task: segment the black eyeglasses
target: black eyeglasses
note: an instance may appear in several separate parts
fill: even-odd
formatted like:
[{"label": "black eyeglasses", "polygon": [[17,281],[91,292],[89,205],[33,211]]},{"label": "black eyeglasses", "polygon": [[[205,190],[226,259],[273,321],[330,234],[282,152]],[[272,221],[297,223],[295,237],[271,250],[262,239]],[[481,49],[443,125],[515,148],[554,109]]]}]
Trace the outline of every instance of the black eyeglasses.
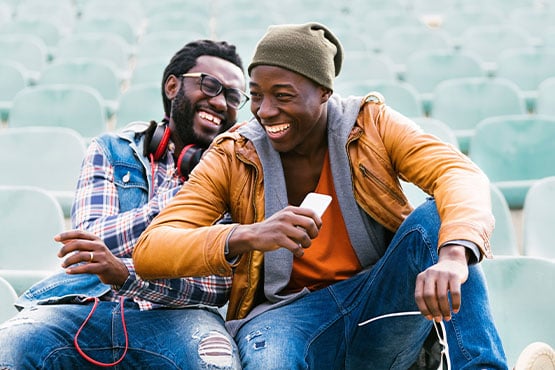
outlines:
[{"label": "black eyeglasses", "polygon": [[234,109],[241,109],[250,98],[242,91],[236,88],[227,88],[215,77],[205,73],[190,73],[182,74],[181,77],[200,77],[200,90],[206,95],[213,98],[223,92],[228,106]]}]

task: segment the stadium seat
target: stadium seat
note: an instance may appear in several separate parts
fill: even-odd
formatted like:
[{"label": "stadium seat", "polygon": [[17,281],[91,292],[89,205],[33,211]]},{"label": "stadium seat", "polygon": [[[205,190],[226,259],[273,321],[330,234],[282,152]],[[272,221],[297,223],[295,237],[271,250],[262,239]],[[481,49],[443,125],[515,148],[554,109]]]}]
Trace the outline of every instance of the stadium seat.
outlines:
[{"label": "stadium seat", "polygon": [[551,77],[541,82],[538,87],[536,103],[535,108],[535,113],[545,115],[555,116],[555,77]]},{"label": "stadium seat", "polygon": [[62,59],[87,58],[104,60],[113,63],[121,79],[126,79],[129,77],[130,59],[133,51],[130,45],[119,35],[99,32],[94,32],[90,33],[75,33],[61,40],[58,45],[57,56],[58,60]]},{"label": "stadium seat", "polygon": [[72,33],[106,33],[120,36],[131,46],[135,45],[140,32],[140,28],[138,25],[134,24],[123,15],[121,15],[121,9],[118,13],[112,14],[90,14],[79,19],[76,23]]},{"label": "stadium seat", "polygon": [[47,54],[48,60],[52,60],[56,53],[57,46],[60,40],[65,36],[63,27],[51,20],[46,18],[17,18],[10,22],[3,24],[0,23],[0,34],[17,34],[34,36],[40,38],[44,43],[47,49]]},{"label": "stadium seat", "polygon": [[19,34],[5,34],[0,36],[0,60],[7,61],[11,61],[22,64],[26,69],[26,77],[31,83],[39,77],[40,73],[47,63],[48,57],[48,49],[44,42],[36,36]]},{"label": "stadium seat", "polygon": [[493,116],[517,114],[526,114],[526,108],[524,98],[516,85],[510,81],[502,79],[491,79],[483,76],[482,78],[463,78],[446,80],[439,83],[433,91],[433,101],[430,116],[446,123],[454,130],[458,138],[461,151],[467,153],[470,138],[474,135],[474,128],[482,119]]},{"label": "stadium seat", "polygon": [[147,83],[159,83],[162,79],[164,70],[166,66],[170,59],[158,58],[146,58],[137,61],[137,63],[131,73],[130,82],[130,86]]},{"label": "stadium seat", "polygon": [[[359,14],[364,14],[364,22],[358,27],[365,36],[373,39],[373,43],[375,47],[374,51],[383,52],[386,41],[384,41],[384,30],[388,30],[399,27],[414,27],[416,28],[425,27],[418,17],[407,9],[402,7],[398,9],[389,9],[379,10],[375,9],[367,10],[365,12],[355,14],[355,18]],[[363,5],[366,9],[370,5]],[[389,2],[394,3],[394,1],[386,1]]]},{"label": "stadium seat", "polygon": [[459,46],[461,50],[472,52],[480,56],[484,64],[483,68],[491,75],[494,75],[497,67],[497,58],[502,51],[514,48],[523,48],[532,46],[534,42],[533,39],[526,30],[516,25],[505,24],[499,25],[479,25],[469,27],[461,36],[459,40]]},{"label": "stadium seat", "polygon": [[15,9],[16,18],[21,19],[43,19],[48,20],[63,27],[62,33],[68,33],[74,26],[77,15],[76,10],[73,4],[72,0],[45,1],[41,0],[22,0],[17,2],[17,5]]},{"label": "stadium seat", "polygon": [[525,255],[545,258],[549,258],[555,261],[555,230],[553,222],[553,206],[555,203],[555,177],[551,176],[537,181],[530,188],[526,196],[523,207],[523,222],[522,226],[523,234],[523,254]]},{"label": "stadium seat", "polygon": [[508,79],[516,83],[523,93],[527,101],[527,106],[529,111],[534,111],[537,98],[538,88],[541,82],[550,77],[555,77],[555,49],[537,48],[525,48],[521,49],[513,49],[502,52],[497,61],[496,77]]},{"label": "stadium seat", "polygon": [[553,22],[555,18],[555,11],[552,7],[546,6],[545,7],[529,5],[527,6],[516,7],[509,11],[509,22],[523,28],[538,41],[535,42],[541,43],[541,39],[548,27],[553,26]]},{"label": "stadium seat", "polygon": [[348,58],[345,58],[341,70],[334,83],[337,87],[344,83],[347,84],[354,81],[358,83],[368,80],[380,80],[397,81],[397,75],[392,62],[385,56],[369,52],[358,51],[360,52],[353,52],[348,54]]},{"label": "stadium seat", "polygon": [[522,256],[500,256],[490,260],[486,259],[481,264],[486,277],[493,318],[500,334],[507,357],[510,369],[514,365],[521,351],[531,342],[541,341],[554,345],[555,321],[553,317],[553,307],[555,303],[555,262],[545,259]]},{"label": "stadium seat", "polygon": [[[144,21],[147,13],[145,12],[144,5],[145,1],[129,0],[120,0],[116,2],[109,0],[96,0],[92,1],[84,0],[74,0],[74,1],[83,3],[78,5],[80,12],[80,18],[85,19],[91,17],[113,17],[115,14],[118,18],[122,18],[124,19],[139,30],[142,30]],[[155,4],[162,3],[164,2],[160,0],[153,2]]]},{"label": "stadium seat", "polygon": [[351,95],[358,96],[363,96],[372,91],[376,91],[382,94],[385,99],[385,103],[406,116],[415,117],[423,115],[423,108],[417,91],[409,84],[404,82],[393,80],[368,80],[355,81],[338,83],[334,90],[340,95],[345,96]]},{"label": "stadium seat", "polygon": [[531,185],[540,179],[550,176],[555,176],[555,167],[551,165],[555,160],[555,118],[546,116],[530,115],[518,115],[516,116],[503,116],[486,118],[476,126],[475,135],[471,138],[469,156],[486,174],[489,178],[501,191],[512,209],[521,209],[527,192]]},{"label": "stadium seat", "polygon": [[62,59],[54,62],[45,67],[37,83],[41,85],[46,84],[51,84],[84,85],[95,89],[101,96],[108,115],[112,115],[117,109],[117,102],[121,93],[121,81],[113,64],[102,60],[86,58],[78,58],[74,59]]},{"label": "stadium seat", "polygon": [[47,276],[53,272],[61,270],[60,265],[61,261],[57,256],[58,248],[57,244],[53,239],[55,235],[63,231],[65,227],[63,214],[60,205],[52,195],[42,189],[34,187],[8,186],[0,186],[0,276],[6,279],[14,288],[18,295],[37,281]]},{"label": "stadium seat", "polygon": [[170,32],[180,34],[183,45],[190,40],[193,40],[197,38],[209,38],[211,35],[210,22],[204,17],[199,17],[185,8],[181,11],[177,11],[175,8],[168,12],[163,12],[150,16],[148,16],[145,34],[163,32]]},{"label": "stadium seat", "polygon": [[414,86],[419,93],[423,102],[425,113],[429,114],[433,100],[433,91],[438,83],[448,79],[470,77],[485,77],[485,71],[482,67],[482,63],[478,56],[471,53],[452,49],[423,50],[416,52],[410,55],[406,61],[405,66],[404,80]]},{"label": "stadium seat", "polygon": [[490,184],[491,194],[492,211],[495,218],[495,228],[491,237],[490,242],[494,256],[503,255],[510,255],[514,256],[521,255],[518,244],[515,227],[512,218],[509,206],[503,194],[495,184]]},{"label": "stadium seat", "polygon": [[16,94],[28,85],[26,78],[26,74],[25,67],[19,63],[8,61],[0,61],[0,81],[3,81],[0,85],[0,118],[2,121],[6,121],[12,106],[12,101]]},{"label": "stadium seat", "polygon": [[147,121],[154,120],[158,121],[163,118],[161,88],[159,83],[146,83],[130,86],[120,97],[118,110],[116,114],[116,128],[120,128],[124,127],[129,123],[133,121]]},{"label": "stadium seat", "polygon": [[13,100],[13,104],[9,116],[8,127],[49,126],[67,127],[76,130],[85,138],[91,138],[107,130],[106,119],[106,113],[101,95],[96,90],[88,86],[78,85],[58,84],[54,85],[46,85],[30,86],[17,93]]},{"label": "stadium seat", "polygon": [[453,38],[456,44],[460,45],[459,37],[460,39],[464,32],[471,27],[480,26],[502,25],[505,21],[505,17],[502,11],[494,7],[485,5],[481,1],[479,6],[473,5],[469,6],[464,4],[464,3],[459,7],[454,7],[449,10],[443,15],[442,22],[440,27]]},{"label": "stadium seat", "polygon": [[11,318],[18,312],[14,305],[17,298],[17,293],[8,281],[1,277],[0,278],[0,325],[5,321]]},{"label": "stadium seat", "polygon": [[405,64],[409,56],[417,51],[439,49],[451,49],[455,46],[449,36],[441,30],[437,29],[432,29],[422,26],[407,27],[399,26],[385,30],[382,39],[381,52],[392,60],[395,64],[397,73],[403,78],[405,70]]},{"label": "stadium seat", "polygon": [[[171,58],[177,50],[184,46],[189,39],[182,34],[173,32],[169,32],[159,32],[147,33],[142,36],[141,40],[137,43],[135,57],[137,64],[144,62],[148,62],[153,59],[160,60],[164,60],[166,65],[169,62]],[[198,37],[200,35],[191,35],[191,40]]]},{"label": "stadium seat", "polygon": [[69,217],[81,164],[85,154],[86,149],[84,140],[78,133],[71,129],[59,127],[27,127],[23,128],[11,128],[0,130],[0,167],[4,173],[0,179],[0,185],[21,186],[37,186],[49,192],[58,200],[66,217]]}]

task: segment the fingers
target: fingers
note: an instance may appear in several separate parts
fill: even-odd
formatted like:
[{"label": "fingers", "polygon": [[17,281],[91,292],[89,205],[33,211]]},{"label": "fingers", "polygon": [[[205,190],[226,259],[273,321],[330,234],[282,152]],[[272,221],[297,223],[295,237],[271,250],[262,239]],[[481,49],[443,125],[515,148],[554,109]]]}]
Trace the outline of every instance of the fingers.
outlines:
[{"label": "fingers", "polygon": [[415,291],[415,300],[420,310],[425,317],[430,320],[434,320],[438,322],[444,320],[449,321],[451,318],[451,305],[449,299],[449,294],[457,299],[453,301],[453,305],[458,308],[452,312],[457,312],[460,305],[460,285],[449,279],[441,278],[429,273],[423,272],[417,276]]},{"label": "fingers", "polygon": [[54,240],[58,242],[65,243],[66,243],[74,239],[91,240],[99,240],[99,238],[94,234],[86,231],[74,229],[74,230],[65,231],[61,233],[54,236]]}]

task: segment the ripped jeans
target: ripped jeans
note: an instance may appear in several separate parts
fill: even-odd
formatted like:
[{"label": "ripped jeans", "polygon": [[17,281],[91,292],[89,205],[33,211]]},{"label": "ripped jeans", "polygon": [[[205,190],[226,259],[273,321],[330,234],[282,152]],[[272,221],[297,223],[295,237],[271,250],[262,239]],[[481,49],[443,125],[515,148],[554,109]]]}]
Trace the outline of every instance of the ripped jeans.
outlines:
[{"label": "ripped jeans", "polygon": [[[130,301],[124,301],[124,314],[128,339],[127,353],[121,363],[110,368],[118,369],[241,369],[236,344],[225,329],[223,319],[216,311],[201,308],[179,309],[158,309],[147,311],[140,311],[137,305]],[[37,305],[26,308],[10,320],[0,324],[0,369],[98,369],[99,367],[88,361],[80,354],[74,344],[74,337],[91,310],[93,303],[88,304]],[[122,326],[120,302],[100,301],[94,313],[78,337],[78,345],[85,354],[94,360],[105,363],[115,363],[122,355],[125,349],[125,333]]]},{"label": "ripped jeans", "polygon": [[[406,315],[381,319],[361,327],[358,323],[389,313],[418,311],[414,296],[416,275],[438,261],[437,250],[439,219],[434,201],[428,200],[408,217],[396,233],[385,254],[371,270],[362,272],[351,278],[310,293],[288,304],[264,312],[247,322],[240,328],[235,337],[244,369],[315,369],[320,370],[359,369],[408,369],[414,363],[433,324],[421,315]],[[470,265],[468,279],[462,286],[462,307],[445,325],[452,369],[507,369],[506,357],[491,315],[484,276],[480,265]]]}]

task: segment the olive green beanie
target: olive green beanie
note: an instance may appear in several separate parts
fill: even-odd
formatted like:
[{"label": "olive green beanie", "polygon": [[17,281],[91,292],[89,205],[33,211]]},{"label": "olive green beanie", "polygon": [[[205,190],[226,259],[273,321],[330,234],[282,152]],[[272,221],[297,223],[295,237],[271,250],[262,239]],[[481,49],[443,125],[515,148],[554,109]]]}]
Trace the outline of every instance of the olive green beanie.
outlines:
[{"label": "olive green beanie", "polygon": [[304,24],[289,24],[269,26],[265,34],[256,46],[252,61],[248,68],[249,75],[254,67],[260,65],[270,65],[284,68],[300,74],[323,86],[333,90],[333,80],[340,72],[343,59],[343,48],[336,36],[324,25],[314,22]]}]

